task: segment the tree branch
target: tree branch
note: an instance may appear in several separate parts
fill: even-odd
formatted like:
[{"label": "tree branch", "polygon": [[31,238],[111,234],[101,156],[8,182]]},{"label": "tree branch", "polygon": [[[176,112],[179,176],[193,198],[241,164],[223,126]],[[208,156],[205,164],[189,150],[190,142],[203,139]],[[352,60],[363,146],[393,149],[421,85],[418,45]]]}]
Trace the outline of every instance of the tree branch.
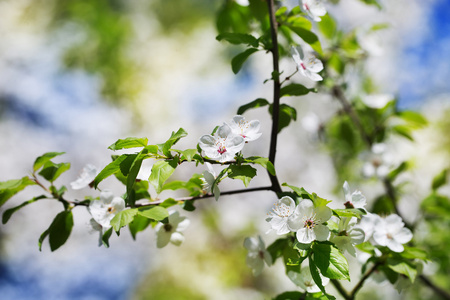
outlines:
[{"label": "tree branch", "polygon": [[[272,42],[272,47],[271,51],[273,59],[273,74],[272,72],[274,86],[273,91],[272,118],[272,127],[270,144],[269,155],[269,160],[275,167],[275,159],[276,153],[279,122],[280,93],[281,86],[279,78],[279,54],[278,50],[277,27],[277,23],[275,18],[274,7],[274,0],[267,0],[270,22],[270,31]],[[277,177],[268,173],[272,184],[272,188],[274,192],[280,192],[282,191]]]},{"label": "tree branch", "polygon": [[450,298],[450,293],[437,286],[433,283],[427,277],[423,275],[420,275],[419,277],[424,283],[427,286],[431,289],[443,299],[449,300]]},{"label": "tree branch", "polygon": [[339,281],[335,279],[331,279],[331,281],[334,286],[337,290],[343,297],[344,299],[348,300],[352,299],[348,293],[343,287]]},{"label": "tree branch", "polygon": [[382,262],[376,262],[373,267],[364,275],[353,289],[350,294],[350,298],[349,299],[353,300],[355,297],[357,293],[362,287],[364,283],[370,276],[378,267],[381,263]]}]

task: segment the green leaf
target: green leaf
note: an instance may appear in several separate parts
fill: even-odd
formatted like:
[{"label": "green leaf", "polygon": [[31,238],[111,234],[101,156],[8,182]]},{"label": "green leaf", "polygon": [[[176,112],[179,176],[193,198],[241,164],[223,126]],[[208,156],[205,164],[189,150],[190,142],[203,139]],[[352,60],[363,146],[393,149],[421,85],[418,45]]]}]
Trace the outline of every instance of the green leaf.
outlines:
[{"label": "green leaf", "polygon": [[283,183],[282,186],[286,186],[293,190],[297,195],[303,199],[308,199],[312,200],[313,198],[313,196],[302,187],[303,188],[299,188],[295,186],[290,185],[286,183]]},{"label": "green leaf", "polygon": [[250,48],[239,54],[234,57],[233,58],[231,62],[232,68],[233,73],[236,74],[239,72],[242,67],[242,66],[249,56],[258,51],[258,49],[254,48]]},{"label": "green leaf", "polygon": [[139,208],[138,213],[140,215],[153,220],[160,221],[161,221],[168,217],[169,215],[168,210],[163,207],[159,206],[155,206],[153,207],[147,207]]},{"label": "green leaf", "polygon": [[33,170],[33,172],[35,172],[43,166],[46,162],[55,157],[61,155],[65,153],[66,152],[50,152],[46,153],[41,156],[37,157],[34,163]]},{"label": "green leaf", "polygon": [[317,23],[318,27],[321,32],[326,38],[331,39],[335,36],[337,30],[337,26],[335,21],[329,14],[325,14],[327,15],[321,17],[321,21]]},{"label": "green leaf", "polygon": [[70,235],[71,231],[73,227],[73,216],[71,211],[61,211],[55,218],[49,228],[49,240],[51,251],[55,251],[65,243]]},{"label": "green leaf", "polygon": [[428,257],[427,252],[421,249],[413,247],[404,246],[404,251],[398,254],[401,254],[399,255],[407,259],[415,259],[428,260]]},{"label": "green leaf", "polygon": [[408,122],[408,125],[414,128],[420,128],[424,127],[428,125],[428,123],[427,119],[420,114],[420,113],[412,111],[403,111],[398,113],[398,116],[405,121]]},{"label": "green leaf", "polygon": [[291,30],[301,38],[312,47],[312,49],[316,51],[317,53],[322,54],[322,50],[320,42],[316,34],[309,30],[296,24],[287,24],[288,28]]},{"label": "green leaf", "polygon": [[250,162],[258,164],[267,169],[270,174],[274,176],[276,175],[275,169],[273,165],[269,160],[270,159],[263,157],[259,157],[255,156],[253,157],[249,157],[245,159],[246,162]]},{"label": "green leaf", "polygon": [[392,181],[400,174],[405,171],[409,168],[409,163],[405,161],[406,162],[403,162],[396,168],[389,173],[387,177],[388,177],[390,181]]},{"label": "green leaf", "polygon": [[129,175],[128,173],[127,180],[127,199],[129,203],[129,204],[133,206],[135,201],[135,197],[132,197],[133,193],[132,193],[134,185],[135,185],[137,175],[138,175],[142,162],[146,157],[147,159],[147,150],[143,149],[139,155],[137,155],[130,168]]},{"label": "green leaf", "polygon": [[328,65],[334,69],[337,73],[342,75],[344,72],[345,68],[345,64],[340,55],[336,53],[332,53],[328,61]]},{"label": "green leaf", "polygon": [[134,208],[132,209],[127,209],[123,210],[116,214],[112,220],[110,222],[111,226],[113,227],[116,232],[119,232],[120,228],[125,226],[132,222],[135,216],[138,212],[138,209]]},{"label": "green leaf", "polygon": [[[282,129],[286,127],[290,124],[291,120],[296,120],[297,118],[297,114],[296,109],[286,104],[281,104],[279,108],[280,109],[279,114],[279,119],[278,134]],[[272,116],[273,112],[273,105],[269,105],[269,112]]]},{"label": "green leaf", "polygon": [[140,147],[144,147],[147,146],[148,140],[147,138],[146,138],[127,137],[129,138],[124,139],[120,139],[108,147],[108,149],[115,151],[117,150],[124,149]]},{"label": "green leaf", "polygon": [[310,92],[316,92],[318,91],[314,88],[307,88],[304,86],[300,84],[291,84],[281,88],[280,93],[280,97],[289,96],[300,96],[308,94]]},{"label": "green leaf", "polygon": [[36,183],[28,177],[24,176],[26,177],[24,177],[20,179],[11,180],[4,182],[0,182],[0,207],[9,199],[29,185],[35,185]]},{"label": "green leaf", "polygon": [[94,181],[94,188],[97,188],[98,184],[103,180],[108,177],[120,171],[120,167],[121,163],[131,156],[136,156],[136,154],[132,154],[132,155],[128,154],[124,154],[118,157],[104,168],[95,178]]},{"label": "green leaf", "polygon": [[359,219],[361,219],[362,215],[365,215],[366,213],[365,211],[361,209],[352,208],[350,209],[334,209],[333,212],[334,212],[340,217],[356,217]]},{"label": "green leaf", "polygon": [[314,262],[311,256],[309,256],[309,264],[310,272],[314,281],[319,288],[326,297],[330,300],[336,299],[332,296],[327,294],[324,287],[318,270],[315,261]]},{"label": "green leaf", "polygon": [[186,131],[182,128],[178,128],[180,129],[176,132],[172,132],[171,135],[171,136],[162,146],[162,150],[163,154],[167,156],[167,157],[171,157],[171,153],[170,153],[169,149],[175,144],[182,138],[188,135]]},{"label": "green leaf", "polygon": [[391,128],[393,132],[408,139],[412,141],[414,141],[414,138],[412,137],[410,128],[406,126],[402,125],[396,125]]},{"label": "green leaf", "polygon": [[194,155],[198,153],[197,149],[188,149],[181,151],[182,156],[181,157],[182,161],[183,159],[189,162],[193,160]]},{"label": "green leaf", "polygon": [[257,98],[257,99],[251,102],[246,104],[239,107],[237,113],[239,115],[241,115],[246,111],[250,109],[255,108],[261,107],[269,105],[269,102],[265,99],[261,98]]},{"label": "green leaf", "polygon": [[398,273],[407,276],[413,283],[415,279],[417,274],[417,272],[416,267],[406,262],[407,261],[403,261],[393,258],[388,258],[387,263],[389,268]]},{"label": "green leaf", "polygon": [[272,258],[273,263],[275,263],[276,260],[283,255],[284,251],[284,250],[288,245],[288,240],[285,238],[282,238],[275,240],[272,244],[267,247],[267,250],[270,254]]},{"label": "green leaf", "polygon": [[285,292],[279,295],[272,299],[275,300],[292,300],[303,299],[305,293],[303,293],[296,291],[288,291],[290,292]]},{"label": "green leaf", "polygon": [[444,169],[443,171],[433,178],[432,184],[432,188],[433,190],[437,190],[440,187],[446,184],[447,180],[447,177],[448,169]]},{"label": "green leaf", "polygon": [[323,243],[315,242],[312,248],[314,255],[314,262],[320,270],[323,275],[331,279],[346,279],[350,281],[349,272],[349,268],[348,263],[346,259],[340,251],[329,243]]},{"label": "green leaf", "polygon": [[12,215],[14,213],[20,209],[27,205],[35,202],[41,199],[45,199],[48,198],[44,195],[40,195],[42,196],[35,197],[28,201],[24,202],[20,205],[9,209],[4,212],[2,218],[2,223],[5,224],[6,224]]},{"label": "green leaf", "polygon": [[230,165],[228,168],[229,172],[228,177],[232,179],[238,179],[242,180],[245,186],[246,188],[250,182],[252,178],[256,176],[257,170],[254,168],[248,165],[239,165],[241,166],[235,165]]},{"label": "green leaf", "polygon": [[144,230],[148,227],[151,222],[151,219],[148,218],[137,214],[132,222],[128,224],[128,227],[133,238],[135,241],[137,232],[143,231]]},{"label": "green leaf", "polygon": [[231,33],[227,32],[229,33],[222,33],[220,34],[215,38],[219,41],[225,40],[232,44],[238,45],[239,44],[246,44],[253,47],[258,47],[258,39],[253,36],[248,34],[238,33]]},{"label": "green leaf", "polygon": [[70,163],[62,163],[56,164],[51,161],[48,161],[44,164],[43,168],[39,173],[39,175],[43,176],[46,180],[50,182],[54,182],[62,173],[70,169]]},{"label": "green leaf", "polygon": [[109,238],[111,237],[113,229],[111,226],[107,231],[103,233],[101,241],[103,245],[107,248],[109,248]]},{"label": "green leaf", "polygon": [[318,196],[316,193],[312,193],[312,199],[311,199],[313,202],[315,207],[325,206],[329,203],[333,201],[329,200],[327,200]]},{"label": "green leaf", "polygon": [[45,239],[48,235],[50,230],[50,228],[49,228],[43,232],[40,237],[38,241],[39,252],[40,251],[42,251],[42,244]]},{"label": "green leaf", "polygon": [[176,167],[177,167],[177,161],[175,160],[172,160],[168,161],[159,161],[154,164],[151,171],[151,175],[149,177],[149,183],[153,185],[155,188],[157,193],[160,193],[165,182],[173,173],[174,172]]}]

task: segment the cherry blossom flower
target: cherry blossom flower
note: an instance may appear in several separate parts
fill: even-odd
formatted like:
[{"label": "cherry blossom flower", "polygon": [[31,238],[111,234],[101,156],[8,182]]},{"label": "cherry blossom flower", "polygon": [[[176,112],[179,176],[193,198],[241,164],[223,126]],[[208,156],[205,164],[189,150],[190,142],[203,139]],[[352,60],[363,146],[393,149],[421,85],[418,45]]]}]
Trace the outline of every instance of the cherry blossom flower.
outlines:
[{"label": "cherry blossom flower", "polygon": [[250,141],[254,141],[260,137],[262,133],[259,132],[260,127],[260,123],[258,120],[246,121],[244,116],[236,115],[231,121],[228,125],[229,125],[231,129],[234,134],[242,136],[246,142]]},{"label": "cherry blossom flower", "polygon": [[308,53],[308,54],[303,55],[303,50],[301,56],[298,51],[295,47],[292,47],[292,56],[297,66],[297,70],[299,70],[302,75],[305,76],[314,81],[321,81],[323,78],[318,74],[323,68],[322,62],[313,55]]},{"label": "cherry blossom flower", "polygon": [[87,164],[83,169],[77,180],[74,181],[70,183],[72,189],[81,189],[91,184],[97,175],[98,171],[96,167],[90,164]]},{"label": "cherry blossom flower", "polygon": [[317,22],[321,21],[320,17],[325,15],[326,13],[326,9],[321,0],[302,0],[302,6],[303,8],[307,13],[311,19]]},{"label": "cherry blossom flower", "polygon": [[155,229],[157,236],[157,247],[162,248],[166,246],[169,242],[177,246],[181,245],[184,240],[184,235],[181,233],[190,225],[190,220],[185,217],[180,216],[178,211],[170,211],[167,224],[159,223],[156,225]]},{"label": "cherry blossom flower", "polygon": [[388,154],[386,150],[387,148],[386,144],[382,143],[377,143],[372,145],[371,150],[366,152],[362,154],[362,159],[366,161],[363,166],[362,172],[365,177],[369,177],[376,176],[379,178],[383,178],[387,176],[392,165],[392,157]]},{"label": "cherry blossom flower", "polygon": [[308,244],[315,240],[324,241],[328,239],[329,235],[329,231],[328,227],[322,224],[330,219],[332,214],[331,209],[326,206],[321,206],[315,207],[312,201],[308,199],[303,199],[298,205],[295,210],[295,212],[289,223],[289,227],[295,231],[297,239],[300,243]]},{"label": "cherry blossom flower", "polygon": [[[320,292],[320,288],[316,285],[312,277],[309,266],[306,266],[301,268],[300,273],[292,271],[289,271],[287,275],[291,281],[304,290],[309,293],[315,293]],[[330,279],[319,274],[321,278],[322,282],[322,285],[325,286],[328,284]]]},{"label": "cherry blossom flower", "polygon": [[365,197],[360,191],[356,190],[352,193],[350,195],[350,189],[349,185],[347,181],[345,181],[343,187],[346,202],[344,204],[346,208],[363,208],[366,204],[366,199]]},{"label": "cherry blossom flower", "polygon": [[252,238],[252,237],[244,239],[244,246],[248,251],[246,261],[247,267],[251,268],[254,276],[258,276],[262,271],[264,267],[264,261],[268,266],[272,265],[272,258],[270,254],[266,249],[263,241],[259,235],[258,238]]},{"label": "cherry blossom flower", "polygon": [[373,237],[374,241],[379,245],[386,246],[391,250],[395,252],[402,252],[404,249],[403,245],[411,240],[413,236],[411,231],[403,225],[405,225],[400,216],[396,214],[392,214],[384,218],[380,218],[377,222],[374,230]]},{"label": "cherry blossom flower", "polygon": [[92,234],[96,232],[98,232],[99,237],[98,240],[98,245],[101,246],[102,246],[103,242],[102,243],[103,231],[103,227],[99,224],[92,218],[88,221],[90,222],[87,224],[90,228],[89,233]]},{"label": "cherry blossom flower", "polygon": [[243,137],[239,135],[233,134],[233,133],[229,125],[224,124],[218,128],[214,136],[210,135],[203,135],[199,140],[199,145],[202,150],[206,156],[212,159],[217,160],[220,162],[224,162],[231,161],[234,157],[237,152],[241,151],[244,146],[245,142]]},{"label": "cherry blossom flower", "polygon": [[371,213],[367,213],[367,214],[362,216],[360,221],[357,226],[359,228],[363,230],[365,235],[365,237],[364,241],[368,241],[372,236],[376,226],[378,224],[380,217],[379,215]]},{"label": "cherry blossom flower", "polygon": [[356,257],[356,251],[354,246],[363,242],[365,237],[364,231],[360,228],[355,227],[357,221],[355,217],[351,218],[346,217],[342,217],[339,221],[338,226],[338,234],[333,236],[330,240],[332,242],[343,252],[347,251],[352,256]]},{"label": "cherry blossom flower", "polygon": [[220,195],[220,191],[218,185],[218,183],[214,183],[217,177],[215,172],[210,163],[206,162],[205,163],[205,164],[208,170],[204,171],[203,173],[203,177],[200,178],[203,182],[203,190],[204,190],[208,193],[213,193],[216,201],[218,200]]},{"label": "cherry blossom flower", "polygon": [[293,231],[290,225],[292,220],[294,216],[295,210],[296,208],[294,200],[288,196],[284,196],[275,203],[271,213],[269,213],[269,217],[265,220],[271,224],[272,230],[275,230],[278,235],[282,235]]},{"label": "cherry blossom flower", "polygon": [[88,209],[93,218],[98,224],[102,226],[103,230],[108,230],[111,226],[110,222],[114,217],[117,213],[125,209],[125,202],[123,198],[119,197],[115,197],[113,193],[108,190],[103,190],[100,195],[100,200],[94,200],[90,202]]},{"label": "cherry blossom flower", "polygon": [[362,97],[361,101],[368,107],[375,109],[381,109],[385,107],[388,103],[394,100],[394,97],[390,94],[377,94],[375,95],[367,95],[363,97]]}]

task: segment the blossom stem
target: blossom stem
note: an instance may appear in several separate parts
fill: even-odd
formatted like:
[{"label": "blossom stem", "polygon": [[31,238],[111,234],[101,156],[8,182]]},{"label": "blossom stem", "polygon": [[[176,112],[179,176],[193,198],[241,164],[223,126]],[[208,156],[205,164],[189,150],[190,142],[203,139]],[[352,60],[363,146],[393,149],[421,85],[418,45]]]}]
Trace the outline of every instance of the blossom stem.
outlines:
[{"label": "blossom stem", "polygon": [[[273,92],[272,117],[272,127],[270,143],[269,156],[269,160],[275,167],[275,159],[276,153],[279,122],[280,93],[281,85],[279,77],[279,54],[278,50],[277,29],[277,24],[274,11],[274,0],[267,0],[268,6],[270,25],[270,30],[272,42],[272,47],[270,50],[272,54],[273,60],[273,85],[274,83]],[[272,185],[272,190],[277,193],[282,191],[277,177],[269,173],[269,175]]]},{"label": "blossom stem", "polygon": [[330,280],[336,289],[342,296],[344,299],[349,300],[351,299],[349,294],[348,293],[344,288],[339,281],[335,279],[332,279]]},{"label": "blossom stem", "polygon": [[364,283],[370,276],[381,264],[381,262],[376,262],[369,271],[364,275],[353,289],[350,294],[350,298],[349,299],[353,300],[355,297],[357,293],[362,287]]}]

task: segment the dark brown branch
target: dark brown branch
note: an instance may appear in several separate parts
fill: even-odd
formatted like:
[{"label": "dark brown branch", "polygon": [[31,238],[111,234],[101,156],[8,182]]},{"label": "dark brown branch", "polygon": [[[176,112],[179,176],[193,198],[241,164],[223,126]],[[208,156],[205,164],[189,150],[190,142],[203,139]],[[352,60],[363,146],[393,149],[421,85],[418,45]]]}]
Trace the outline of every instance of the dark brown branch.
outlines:
[{"label": "dark brown branch", "polygon": [[420,275],[419,277],[424,283],[427,286],[431,289],[438,295],[443,299],[450,300],[450,293],[437,286],[433,283],[427,277],[423,275]]},{"label": "dark brown branch", "polygon": [[349,300],[351,299],[350,295],[348,293],[344,288],[339,281],[335,279],[331,279],[331,281],[334,286],[337,290],[342,296],[344,299]]},{"label": "dark brown branch", "polygon": [[[272,42],[272,47],[271,51],[273,59],[273,82],[274,86],[273,93],[272,116],[272,127],[270,144],[269,155],[269,160],[275,167],[275,161],[276,153],[279,122],[280,93],[281,86],[279,76],[279,54],[278,50],[277,27],[277,23],[275,18],[274,7],[274,0],[267,0],[270,20],[270,30]],[[272,184],[272,190],[275,192],[282,192],[277,176],[271,175],[269,172],[269,176]]]},{"label": "dark brown branch", "polygon": [[377,262],[379,263],[375,263],[373,267],[364,275],[353,289],[350,294],[350,298],[349,299],[353,300],[355,297],[357,293],[362,287],[364,283],[370,276],[378,267],[381,263],[382,262]]}]

